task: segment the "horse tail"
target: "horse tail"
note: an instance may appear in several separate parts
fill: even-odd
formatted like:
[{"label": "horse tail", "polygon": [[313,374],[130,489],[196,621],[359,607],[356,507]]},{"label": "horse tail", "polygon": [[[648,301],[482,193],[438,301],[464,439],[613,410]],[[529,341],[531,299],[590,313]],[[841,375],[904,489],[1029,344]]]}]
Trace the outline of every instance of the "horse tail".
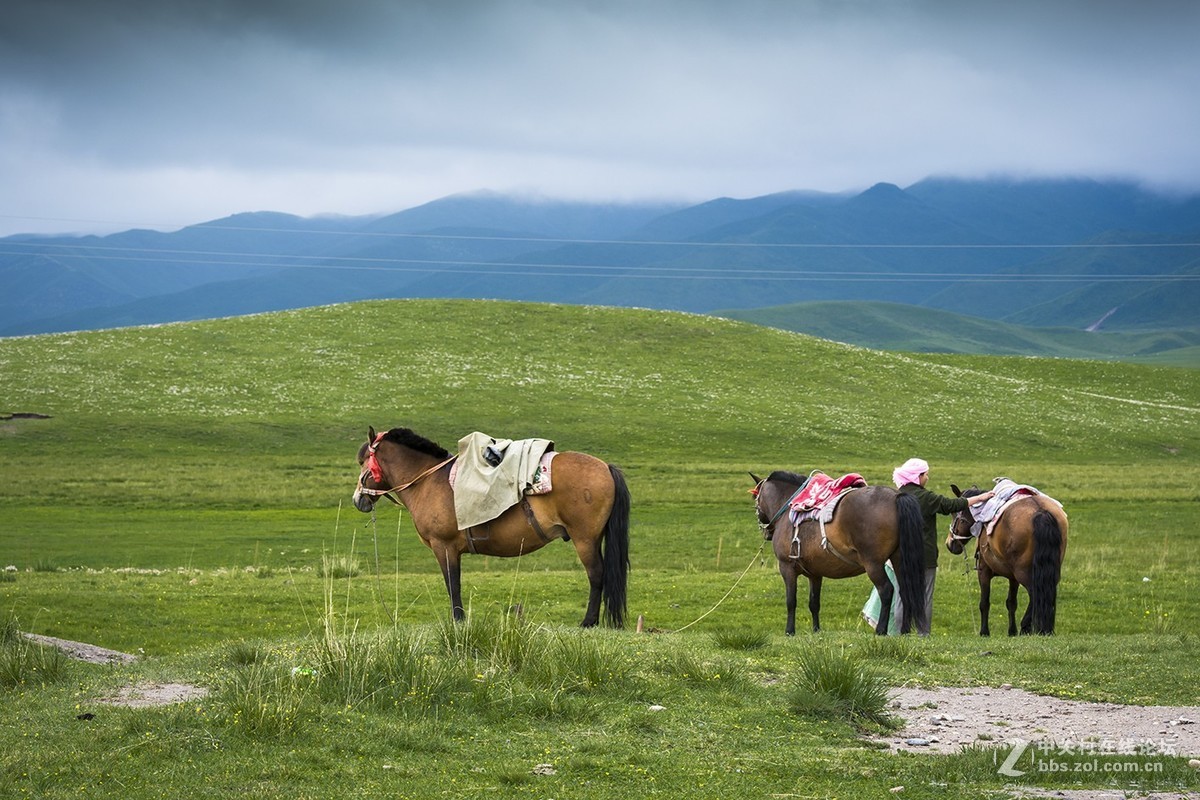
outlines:
[{"label": "horse tail", "polygon": [[898,545],[898,564],[894,565],[903,611],[901,623],[901,633],[908,633],[913,622],[925,614],[925,564],[923,531],[924,525],[919,504],[915,498],[905,493],[898,493],[896,499]]},{"label": "horse tail", "polygon": [[1032,630],[1036,633],[1048,635],[1054,632],[1056,612],[1057,587],[1060,579],[1062,535],[1056,517],[1044,508],[1033,515],[1033,531],[1034,549],[1029,590],[1030,596]]},{"label": "horse tail", "polygon": [[623,628],[626,609],[626,590],[629,565],[629,541],[630,493],[623,474],[620,469],[610,464],[609,469],[614,482],[614,503],[606,524],[602,544],[601,558],[603,570],[602,593],[606,617],[612,627]]}]

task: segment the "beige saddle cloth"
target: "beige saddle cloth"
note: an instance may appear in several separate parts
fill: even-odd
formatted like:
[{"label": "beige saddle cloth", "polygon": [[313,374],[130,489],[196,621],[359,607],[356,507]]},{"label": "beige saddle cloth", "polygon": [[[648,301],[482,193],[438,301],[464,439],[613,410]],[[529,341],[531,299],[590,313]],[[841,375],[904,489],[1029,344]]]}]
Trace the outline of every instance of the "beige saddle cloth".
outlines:
[{"label": "beige saddle cloth", "polygon": [[[458,530],[464,530],[494,519],[519,502],[524,495],[549,492],[550,461],[555,454],[553,441],[538,438],[519,440],[497,439],[481,432],[473,432],[458,441],[458,457],[452,468],[450,479],[453,491]],[[497,457],[503,457],[498,463],[494,463]]]}]

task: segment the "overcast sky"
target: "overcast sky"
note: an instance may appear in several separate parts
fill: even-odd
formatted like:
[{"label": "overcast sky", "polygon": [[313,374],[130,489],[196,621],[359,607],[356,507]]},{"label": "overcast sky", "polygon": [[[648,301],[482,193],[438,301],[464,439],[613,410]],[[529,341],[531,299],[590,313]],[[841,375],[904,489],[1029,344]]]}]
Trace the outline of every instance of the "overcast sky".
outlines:
[{"label": "overcast sky", "polygon": [[730,0],[650,0],[574,2],[570,0],[6,0],[0,18],[0,233],[171,228],[243,211],[274,210],[302,215],[392,212],[455,193],[484,189],[593,200],[745,198],[790,189],[845,191],[884,181],[906,186],[928,176],[1076,176],[1131,179],[1174,190],[1200,191],[1200,3],[1193,0]]}]

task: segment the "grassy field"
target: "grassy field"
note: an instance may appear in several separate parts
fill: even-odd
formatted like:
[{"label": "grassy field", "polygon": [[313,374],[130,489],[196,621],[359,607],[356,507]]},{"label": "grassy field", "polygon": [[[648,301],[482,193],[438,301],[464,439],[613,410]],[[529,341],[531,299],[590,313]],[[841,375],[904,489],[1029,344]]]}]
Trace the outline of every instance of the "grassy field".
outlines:
[{"label": "grassy field", "polygon": [[1090,331],[1077,328],[1039,328],[898,303],[874,302],[814,301],[782,306],[716,312],[717,315],[869,347],[901,351],[984,354],[1119,360],[1138,363],[1198,367],[1197,344],[1200,340],[1200,331],[1193,328],[1147,331]]},{"label": "grassy field", "polygon": [[[877,796],[903,784],[905,797],[972,797],[1004,787],[994,741],[956,756],[895,756],[865,745],[859,730],[885,724],[802,702],[803,675],[814,659],[841,659],[868,684],[1014,685],[1055,696],[1145,704],[1200,705],[1195,555],[1200,539],[1200,391],[1195,370],[1086,361],[880,353],[722,319],[659,312],[486,302],[388,301],[171,326],[0,340],[0,415],[44,415],[0,420],[0,569],[0,613],[21,629],[145,655],[132,668],[63,663],[7,639],[0,654],[20,679],[0,690],[9,725],[0,730],[0,796],[393,797],[682,797]],[[969,561],[941,556],[933,637],[876,642],[857,615],[870,588],[865,578],[825,582],[822,634],[783,637],[782,585],[752,517],[749,470],[858,471],[877,484],[911,454],[930,460],[934,489],[1007,475],[1038,486],[1065,503],[1072,525],[1056,638],[978,639],[978,588]],[[348,504],[367,427],[409,426],[449,448],[473,429],[511,438],[541,436],[621,465],[633,492],[630,609],[652,632],[577,631],[587,590],[571,548],[553,545],[518,560],[467,558],[463,583],[472,623],[451,627],[442,580],[406,514],[382,505],[373,519]],[[108,707],[97,700],[137,681],[182,681],[211,688],[206,700],[153,710]],[[1197,788],[1196,771],[1162,756],[1167,769],[1139,780],[1102,774],[1026,776],[1041,787]],[[1001,630],[1002,603],[993,603],[992,629]],[[524,622],[506,612],[520,603]]]}]

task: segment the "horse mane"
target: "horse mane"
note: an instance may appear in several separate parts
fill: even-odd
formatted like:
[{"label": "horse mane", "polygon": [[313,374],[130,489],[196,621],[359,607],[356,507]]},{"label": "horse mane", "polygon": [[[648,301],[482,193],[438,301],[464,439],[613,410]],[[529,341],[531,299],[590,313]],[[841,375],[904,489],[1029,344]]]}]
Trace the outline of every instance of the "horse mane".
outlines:
[{"label": "horse mane", "polygon": [[962,491],[962,497],[967,498],[976,496],[983,493],[984,490],[976,486],[972,486],[972,487]]},{"label": "horse mane", "polygon": [[422,436],[407,428],[392,428],[384,434],[383,440],[397,444],[440,459],[448,458],[451,454],[436,443]]},{"label": "horse mane", "polygon": [[790,484],[798,487],[804,484],[807,480],[807,476],[800,475],[794,472],[782,470],[776,470],[771,473],[766,480],[771,481],[777,481]]}]

